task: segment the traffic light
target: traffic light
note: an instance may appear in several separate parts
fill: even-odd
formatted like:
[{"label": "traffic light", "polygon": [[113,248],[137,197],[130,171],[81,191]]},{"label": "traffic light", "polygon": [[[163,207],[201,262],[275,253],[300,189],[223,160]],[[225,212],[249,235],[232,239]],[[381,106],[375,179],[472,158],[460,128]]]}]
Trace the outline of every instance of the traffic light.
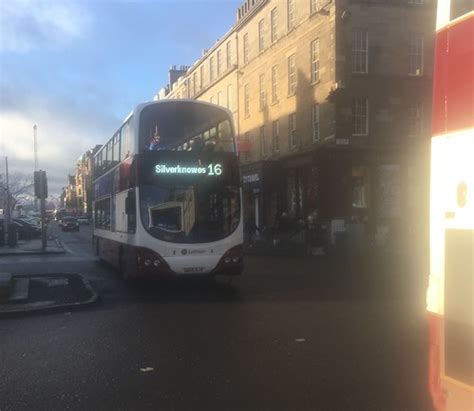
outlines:
[{"label": "traffic light", "polygon": [[39,198],[47,198],[48,194],[47,180],[46,176],[46,172],[42,170],[39,170],[34,172],[34,186],[35,196]]}]

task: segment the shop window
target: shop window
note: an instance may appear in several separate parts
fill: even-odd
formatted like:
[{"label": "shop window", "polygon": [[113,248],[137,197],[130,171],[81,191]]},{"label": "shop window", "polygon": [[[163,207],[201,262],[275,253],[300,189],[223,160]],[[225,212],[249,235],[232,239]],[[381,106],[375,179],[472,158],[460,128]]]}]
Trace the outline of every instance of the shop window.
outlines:
[{"label": "shop window", "polygon": [[401,195],[400,172],[400,165],[383,165],[378,167],[378,188],[377,192],[378,202],[378,213],[381,218],[396,218],[401,216]]},{"label": "shop window", "polygon": [[362,166],[357,166],[352,168],[352,207],[359,209],[365,209],[369,208],[370,204],[370,188],[369,171],[368,167]]}]

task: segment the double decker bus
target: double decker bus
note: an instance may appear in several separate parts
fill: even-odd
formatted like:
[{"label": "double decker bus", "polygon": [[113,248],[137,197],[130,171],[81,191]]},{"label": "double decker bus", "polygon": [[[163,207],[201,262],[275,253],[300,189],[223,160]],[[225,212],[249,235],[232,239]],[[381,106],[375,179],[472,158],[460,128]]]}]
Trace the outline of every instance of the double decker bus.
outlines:
[{"label": "double decker bus", "polygon": [[429,386],[435,410],[474,410],[474,13],[472,0],[438,0],[434,77],[431,152],[430,215],[430,270],[427,306],[430,331]]},{"label": "double decker bus", "polygon": [[95,155],[94,166],[93,245],[99,258],[118,268],[126,278],[144,275],[184,275],[191,274],[214,275],[239,275],[243,268],[242,249],[243,237],[240,174],[231,113],[227,109],[207,103],[193,100],[167,100],[141,104],[128,116],[119,129]]}]

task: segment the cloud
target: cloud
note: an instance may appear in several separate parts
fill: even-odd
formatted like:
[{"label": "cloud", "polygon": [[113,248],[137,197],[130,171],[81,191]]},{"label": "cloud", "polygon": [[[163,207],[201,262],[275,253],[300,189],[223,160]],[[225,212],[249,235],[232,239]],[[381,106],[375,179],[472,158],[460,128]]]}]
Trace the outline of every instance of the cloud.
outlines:
[{"label": "cloud", "polygon": [[[120,120],[106,112],[92,110],[86,106],[77,104],[72,100],[55,99],[37,95],[29,95],[18,101],[16,106],[0,109],[0,157],[8,156],[10,173],[20,171],[26,174],[32,174],[34,170],[34,150],[33,125],[37,124],[38,161],[39,168],[47,171],[51,194],[59,194],[62,187],[66,185],[68,172],[72,174],[77,160],[84,152],[105,141],[120,124]],[[2,159],[0,169],[1,174],[4,170]]]},{"label": "cloud", "polygon": [[55,48],[64,46],[71,40],[82,36],[86,33],[91,21],[91,16],[81,4],[68,1],[10,0],[0,1],[0,51],[7,52],[23,53],[42,48]]}]

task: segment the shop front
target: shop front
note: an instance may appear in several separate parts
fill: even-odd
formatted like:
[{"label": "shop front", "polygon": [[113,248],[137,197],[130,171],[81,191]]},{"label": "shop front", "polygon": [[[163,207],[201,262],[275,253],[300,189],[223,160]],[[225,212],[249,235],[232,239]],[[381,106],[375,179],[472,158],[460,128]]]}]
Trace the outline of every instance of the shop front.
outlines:
[{"label": "shop front", "polygon": [[270,161],[265,161],[241,166],[243,196],[244,218],[244,231],[250,232],[272,226],[281,207],[282,199],[281,168],[278,162]]}]

